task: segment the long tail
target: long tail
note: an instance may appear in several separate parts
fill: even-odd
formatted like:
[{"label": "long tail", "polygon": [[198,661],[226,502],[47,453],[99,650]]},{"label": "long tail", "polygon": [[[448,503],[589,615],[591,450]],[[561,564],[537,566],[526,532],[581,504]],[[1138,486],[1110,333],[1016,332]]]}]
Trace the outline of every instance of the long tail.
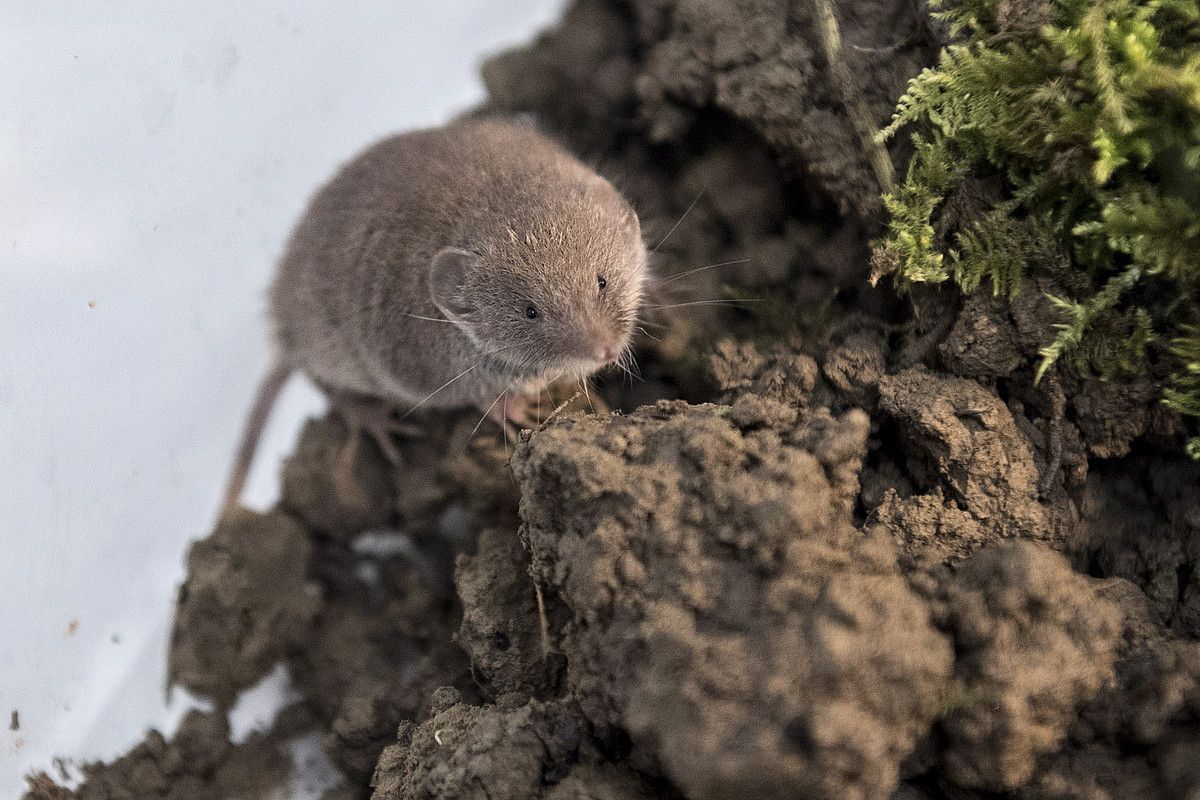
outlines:
[{"label": "long tail", "polygon": [[264,377],[258,388],[256,396],[245,426],[224,496],[222,513],[226,512],[238,503],[252,464],[253,458],[267,420],[277,398],[293,369],[282,359],[278,359]]}]

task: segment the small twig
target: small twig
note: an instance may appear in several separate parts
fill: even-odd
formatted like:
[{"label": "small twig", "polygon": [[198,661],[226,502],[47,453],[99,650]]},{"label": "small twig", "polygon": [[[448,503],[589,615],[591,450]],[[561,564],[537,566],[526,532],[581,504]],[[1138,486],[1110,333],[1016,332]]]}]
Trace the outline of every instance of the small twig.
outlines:
[{"label": "small twig", "polygon": [[881,47],[868,47],[852,43],[848,46],[858,52],[880,55],[885,55],[892,54],[908,46],[913,44],[917,41],[917,37],[913,36],[893,44]]},{"label": "small twig", "polygon": [[533,581],[539,620],[539,625],[541,637],[542,653],[543,662],[549,659],[550,653],[550,639],[548,617],[545,607],[541,586],[531,570],[531,577]]},{"label": "small twig", "polygon": [[887,192],[892,189],[894,182],[894,167],[890,156],[883,144],[877,137],[877,126],[863,98],[862,93],[849,68],[841,56],[841,35],[832,0],[814,0],[818,16],[818,33],[834,83],[840,94],[848,115],[877,179],[881,191]]},{"label": "small twig", "polygon": [[1048,422],[1047,439],[1048,457],[1044,472],[1038,485],[1039,497],[1047,500],[1054,480],[1060,471],[1063,447],[1062,436],[1062,426],[1065,416],[1066,398],[1056,374],[1050,373],[1046,378],[1045,388],[1051,402],[1051,416]]},{"label": "small twig", "polygon": [[576,390],[575,394],[555,408],[539,425],[536,431],[541,431],[561,412],[579,397],[581,392]]}]

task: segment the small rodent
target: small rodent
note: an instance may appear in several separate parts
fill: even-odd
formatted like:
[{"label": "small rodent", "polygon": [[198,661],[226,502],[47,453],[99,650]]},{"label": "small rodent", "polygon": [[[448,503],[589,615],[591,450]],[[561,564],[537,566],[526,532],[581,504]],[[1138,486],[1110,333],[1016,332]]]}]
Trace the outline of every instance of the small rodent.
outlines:
[{"label": "small rodent", "polygon": [[379,141],[348,163],[315,195],[292,235],[273,282],[269,299],[280,357],[258,390],[226,491],[225,507],[237,503],[263,426],[279,390],[293,370],[308,374],[355,430],[371,434],[391,460],[397,455],[388,435],[400,427],[393,411],[425,407],[475,406],[498,422],[528,424],[528,397],[563,375],[587,375],[625,356],[647,279],[647,256],[636,211],[610,183],[544,135],[516,122],[482,119],[397,135]]}]

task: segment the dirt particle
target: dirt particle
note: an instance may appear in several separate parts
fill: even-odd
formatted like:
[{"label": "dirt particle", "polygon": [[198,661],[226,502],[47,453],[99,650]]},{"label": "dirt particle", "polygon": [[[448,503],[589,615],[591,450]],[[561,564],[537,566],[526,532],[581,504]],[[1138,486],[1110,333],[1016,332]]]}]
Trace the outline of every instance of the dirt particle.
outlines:
[{"label": "dirt particle", "polygon": [[20,726],[19,711],[16,709],[11,710],[9,730],[14,731],[20,731]]},{"label": "dirt particle", "polygon": [[65,634],[68,637],[74,636],[79,628],[80,623],[78,619],[72,618],[68,623]]}]

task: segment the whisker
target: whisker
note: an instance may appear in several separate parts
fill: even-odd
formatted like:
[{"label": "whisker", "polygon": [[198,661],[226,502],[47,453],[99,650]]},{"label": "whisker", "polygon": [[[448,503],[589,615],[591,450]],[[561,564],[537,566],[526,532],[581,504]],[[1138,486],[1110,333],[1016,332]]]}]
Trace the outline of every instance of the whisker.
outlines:
[{"label": "whisker", "polygon": [[[502,425],[501,430],[504,448],[506,464],[510,458],[509,454],[508,439],[508,425]],[[502,406],[502,415],[505,420],[508,420],[507,411],[507,406],[508,390],[502,396],[504,400]]]},{"label": "whisker", "polygon": [[595,414],[595,408],[593,403],[592,403],[588,389],[588,382],[587,377],[581,374],[578,379],[583,390],[591,411],[591,413]]},{"label": "whisker", "polygon": [[501,398],[505,397],[509,389],[502,391],[484,413],[467,438],[472,439]]},{"label": "whisker", "polygon": [[630,367],[638,380],[644,382],[644,378],[640,370],[640,366],[637,362],[635,353],[630,348],[627,352]]},{"label": "whisker", "polygon": [[422,405],[433,397],[456,381],[480,366],[482,362],[479,362],[464,370],[443,384],[405,412],[399,419],[405,419],[414,412]]},{"label": "whisker", "polygon": [[624,355],[615,362],[615,366],[624,374],[622,377],[622,386],[625,382],[624,378],[628,376],[630,388],[632,388],[632,374],[624,363]]},{"label": "whisker", "polygon": [[659,282],[659,285],[664,285],[696,273],[707,270],[724,266],[728,266],[736,264],[748,263],[753,259],[745,258],[705,266],[689,270],[669,277]]},{"label": "whisker", "polygon": [[637,326],[637,330],[652,340],[661,344],[663,340],[651,334],[643,327]]},{"label": "whisker", "polygon": [[639,370],[638,370],[627,365],[621,365],[622,370],[629,376],[629,385],[632,390],[635,380],[639,382],[644,382]]},{"label": "whisker", "polygon": [[[642,318],[635,318],[632,323],[638,325],[648,325],[653,327],[662,329],[667,327],[665,324]],[[642,306],[642,310],[648,310],[649,306]]]},{"label": "whisker", "polygon": [[456,325],[472,325],[475,323],[470,323],[463,321],[455,321],[447,319],[429,317],[410,313],[406,316],[421,320]]},{"label": "whisker", "polygon": [[752,303],[765,302],[761,299],[745,299],[741,300],[715,300],[695,301],[672,304],[649,306],[647,308],[653,310],[662,310],[682,307],[708,305],[723,306],[737,306],[744,303]]},{"label": "whisker", "polygon": [[648,255],[653,255],[666,240],[670,237],[686,218],[704,195],[706,190],[701,191],[675,224],[658,242],[650,251]]},{"label": "whisker", "polygon": [[404,420],[430,399],[467,374],[471,372],[483,364],[486,358],[512,348],[514,346],[510,346],[493,352],[484,354],[484,358],[461,372],[436,389],[401,415],[399,419]]}]

